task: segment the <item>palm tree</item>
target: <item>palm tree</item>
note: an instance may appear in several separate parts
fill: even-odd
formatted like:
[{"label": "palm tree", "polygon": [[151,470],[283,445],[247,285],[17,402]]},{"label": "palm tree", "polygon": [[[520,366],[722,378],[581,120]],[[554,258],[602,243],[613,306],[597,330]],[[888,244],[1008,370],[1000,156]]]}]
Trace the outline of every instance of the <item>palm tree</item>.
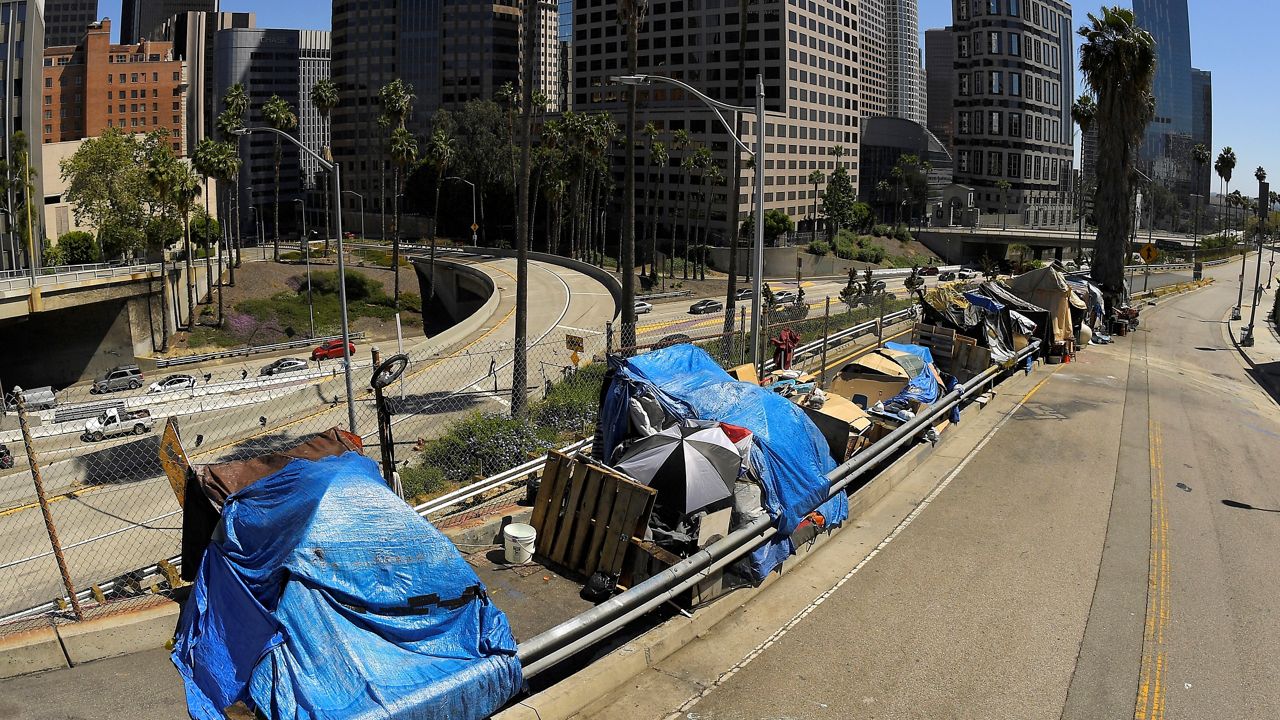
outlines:
[{"label": "palm tree", "polygon": [[[688,183],[689,173],[692,167],[692,154],[687,152],[691,142],[689,134],[686,130],[680,129],[673,132],[672,149],[678,152],[682,153],[680,183],[681,191],[684,201],[684,212],[683,216],[686,224],[688,223]],[[673,235],[671,269],[671,275],[674,276],[674,233]],[[683,277],[687,280],[687,266]]]},{"label": "palm tree", "polygon": [[[635,149],[637,126],[637,86],[631,85],[626,87],[626,157],[624,187],[624,209],[622,246],[619,250],[619,269],[622,281],[622,346],[629,349],[635,346],[635,202]],[[638,34],[648,9],[648,0],[619,0],[616,19],[625,27],[627,41],[628,74],[635,75],[639,72],[637,50]]]},{"label": "palm tree", "polygon": [[1093,279],[1102,289],[1109,305],[1124,294],[1124,251],[1133,218],[1128,209],[1138,143],[1154,112],[1152,89],[1156,61],[1155,42],[1150,33],[1137,26],[1133,10],[1103,6],[1101,16],[1088,15],[1089,24],[1078,30],[1084,41],[1080,49],[1080,68],[1087,84],[1097,98],[1096,120],[1099,131],[1097,217],[1099,226],[1092,272]]},{"label": "palm tree", "polygon": [[426,148],[427,161],[432,165],[436,173],[436,178],[431,226],[430,279],[429,297],[434,298],[435,290],[435,284],[434,265],[438,226],[438,217],[440,190],[443,184],[446,171],[453,161],[455,154],[453,137],[443,128],[438,128],[433,131]]},{"label": "palm tree", "polygon": [[[1229,197],[1230,192],[1229,189],[1230,183],[1234,169],[1237,163],[1237,158],[1233,150],[1230,146],[1226,146],[1220,152],[1213,167],[1220,178],[1220,190],[1225,198]],[[1219,225],[1221,230],[1223,225],[1221,216]]]},{"label": "palm tree", "polygon": [[[147,157],[146,178],[158,206],[150,208],[153,213],[157,211],[162,215],[166,213],[172,197],[177,173],[177,161],[170,147],[165,144],[157,144],[150,148]],[[168,271],[163,255],[165,249],[162,243],[161,252],[162,280],[161,303],[161,352],[167,351],[169,321],[168,314]],[[180,319],[175,318],[175,325],[180,325]]]},{"label": "palm tree", "polygon": [[996,189],[1000,191],[1002,204],[1002,229],[1007,229],[1007,223],[1008,194],[1012,186],[1007,180],[1002,179],[996,182]]},{"label": "palm tree", "polygon": [[174,206],[181,215],[183,227],[186,272],[187,276],[186,285],[188,304],[188,314],[187,323],[188,329],[194,327],[195,298],[193,278],[192,248],[190,226],[190,217],[192,205],[201,192],[199,176],[186,165],[178,164],[171,189]]},{"label": "palm tree", "polygon": [[813,239],[817,240],[817,226],[818,218],[817,209],[819,190],[819,185],[827,180],[825,176],[820,170],[815,169],[809,175],[807,179],[814,187],[814,193],[812,207],[811,221],[812,225]]},{"label": "palm tree", "polygon": [[[705,146],[700,146],[693,155],[693,168],[699,176],[701,188],[701,192],[697,194],[694,212],[694,218],[700,212],[703,202],[709,199],[706,192],[706,188],[709,177],[709,171],[714,165],[710,150]],[[687,223],[686,232],[686,265],[690,260],[690,253],[692,234],[692,223]],[[694,257],[694,279],[698,279],[702,264],[701,256],[702,249]],[[702,279],[705,279],[705,271],[701,270]],[[710,206],[708,202],[707,212],[710,213]],[[705,246],[705,236],[702,240],[702,245]]]},{"label": "palm tree", "polygon": [[[1198,143],[1193,147],[1192,156],[1196,170],[1195,174],[1196,196],[1201,188],[1199,179],[1210,159],[1210,151],[1203,143]],[[1193,250],[1193,262],[1198,244],[1199,220],[1200,210],[1199,203],[1197,203],[1194,212],[1193,225],[1194,223],[1196,241]]]},{"label": "palm tree", "polygon": [[[235,134],[243,125],[243,119],[235,114],[232,108],[228,106],[218,117],[216,122],[218,131],[234,156],[237,173],[241,163],[239,147],[239,137]],[[235,287],[235,268],[240,265],[240,253],[241,245],[239,220],[239,196],[235,181],[238,175],[228,178],[232,185],[228,194],[232,199],[234,206],[229,212],[230,224],[234,232],[232,256],[229,263],[229,285]]]},{"label": "palm tree", "polygon": [[[407,178],[407,168],[416,162],[418,154],[418,143],[412,133],[402,126],[393,131],[390,142],[390,152],[395,168],[395,190],[397,198],[404,190],[404,182]],[[394,202],[395,209],[392,264],[394,273],[394,287],[393,300],[395,308],[399,310],[400,275],[399,271],[400,249],[400,234],[399,202]]]},{"label": "palm tree", "polygon": [[[654,190],[651,171],[646,167],[645,175],[645,195],[646,199],[645,222],[646,230],[654,221],[655,215]],[[646,165],[652,167],[653,151],[654,145],[661,133],[653,122],[647,122],[640,132],[647,140],[646,148],[648,156]],[[640,273],[642,277],[646,275],[644,253],[642,252],[640,262]]]},{"label": "palm tree", "polygon": [[[324,148],[330,148],[332,143],[331,132],[331,118],[332,112],[340,102],[337,86],[330,77],[323,77],[316,82],[310,94],[310,99],[320,115],[324,123]],[[330,215],[330,196],[332,189],[328,186],[331,181],[327,174],[322,173],[324,189],[324,213],[327,236],[333,236],[333,231]],[[322,151],[322,155],[327,154]]]},{"label": "palm tree", "polygon": [[[297,127],[298,123],[298,117],[289,103],[274,93],[269,100],[262,106],[262,113],[270,126],[275,129],[286,132]],[[273,259],[278,263],[280,259],[279,244],[280,237],[279,222],[280,199],[279,201],[280,172],[282,161],[282,151],[281,138],[275,134],[274,147],[275,199],[274,204],[273,231]]]},{"label": "palm tree", "polygon": [[[215,166],[220,143],[210,138],[202,138],[198,143],[192,157],[192,166],[203,179],[204,187],[205,215],[210,218],[209,207],[209,179],[216,173]],[[211,254],[207,254],[206,261],[206,282],[209,294],[209,302],[213,301],[214,285],[212,273]],[[206,222],[204,226],[205,235],[203,243],[207,253],[211,253],[212,247],[209,231],[212,223]],[[222,279],[219,273],[219,281]]]},{"label": "palm tree", "polygon": [[[213,156],[212,169],[214,178],[218,181],[219,185],[229,185],[232,189],[230,195],[234,194],[235,183],[240,171],[241,163],[234,144],[227,142],[220,142]],[[222,272],[223,253],[220,249],[218,256],[219,260],[218,327],[222,327],[224,316]],[[227,231],[230,221],[230,210],[224,212],[222,226],[228,247],[226,249],[229,254],[231,238]],[[232,280],[234,277],[234,262],[229,259],[228,267]]]},{"label": "palm tree", "polygon": [[[670,158],[665,143],[656,140],[650,147],[650,164],[659,168],[659,186],[666,188],[667,171]],[[651,263],[651,275],[656,279],[658,274],[657,263],[658,248],[657,231],[659,221],[656,204],[653,209],[653,219],[650,226]]]},{"label": "palm tree", "polygon": [[704,214],[704,226],[702,236],[703,240],[698,253],[699,280],[705,280],[706,256],[710,236],[712,211],[712,196],[707,194],[707,188],[720,186],[724,181],[724,177],[719,167],[711,158],[709,150],[706,155],[708,161],[703,173],[704,196],[706,194],[706,210]]},{"label": "palm tree", "polygon": [[834,169],[839,169],[841,166],[841,158],[846,155],[846,149],[841,145],[837,144],[832,146],[828,150],[828,154],[835,159]]}]

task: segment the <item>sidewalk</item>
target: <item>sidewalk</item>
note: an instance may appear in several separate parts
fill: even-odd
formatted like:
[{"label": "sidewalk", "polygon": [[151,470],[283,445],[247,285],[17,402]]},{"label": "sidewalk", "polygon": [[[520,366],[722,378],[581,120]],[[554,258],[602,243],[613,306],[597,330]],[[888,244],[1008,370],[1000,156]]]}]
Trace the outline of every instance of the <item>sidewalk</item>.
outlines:
[{"label": "sidewalk", "polygon": [[[1252,347],[1245,347],[1240,344],[1244,330],[1250,318],[1251,298],[1246,294],[1241,312],[1242,320],[1227,322],[1226,326],[1232,342],[1249,366],[1248,375],[1266,390],[1270,396],[1280,402],[1280,334],[1270,316],[1277,295],[1280,291],[1280,281],[1271,279],[1271,289],[1265,289],[1268,281],[1267,272],[1270,268],[1264,255],[1260,282],[1264,288],[1257,305]],[[1257,266],[1251,262],[1246,269],[1246,282],[1252,284]]]}]

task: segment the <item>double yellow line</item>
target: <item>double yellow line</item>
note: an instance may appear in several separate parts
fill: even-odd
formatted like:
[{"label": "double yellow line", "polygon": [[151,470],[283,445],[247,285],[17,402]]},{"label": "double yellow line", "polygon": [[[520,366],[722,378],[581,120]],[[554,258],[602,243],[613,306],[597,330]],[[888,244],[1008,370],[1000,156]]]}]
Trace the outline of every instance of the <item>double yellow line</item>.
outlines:
[{"label": "double yellow line", "polygon": [[1167,504],[1165,498],[1165,483],[1163,463],[1163,439],[1159,424],[1149,421],[1149,459],[1151,471],[1151,544],[1149,566],[1148,599],[1141,667],[1140,684],[1134,710],[1134,720],[1163,720],[1165,716],[1165,697],[1168,690],[1165,683],[1166,665],[1165,635],[1170,615],[1170,572]]}]

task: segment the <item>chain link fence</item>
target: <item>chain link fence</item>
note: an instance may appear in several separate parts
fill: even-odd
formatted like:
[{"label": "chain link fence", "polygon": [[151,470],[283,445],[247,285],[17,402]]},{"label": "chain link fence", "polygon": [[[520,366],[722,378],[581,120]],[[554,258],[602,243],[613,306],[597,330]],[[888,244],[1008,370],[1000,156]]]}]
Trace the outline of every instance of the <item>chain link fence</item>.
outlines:
[{"label": "chain link fence", "polygon": [[[172,593],[178,583],[172,562],[180,553],[182,513],[158,457],[164,423],[176,418],[190,462],[200,464],[244,459],[293,446],[314,433],[348,425],[342,359],[303,361],[296,370],[268,374],[269,358],[149,376],[119,390],[95,395],[80,386],[60,393],[55,406],[26,408],[31,450],[22,440],[12,396],[0,421],[0,631],[76,612],[66,601],[68,583],[77,591],[87,612],[108,612],[129,597]],[[576,330],[572,337],[550,334],[528,346],[524,412],[512,413],[514,356],[511,339],[483,336],[461,349],[435,347],[427,340],[405,350],[409,361],[402,376],[382,389],[390,414],[396,466],[407,501],[417,504],[593,434],[608,352],[640,353],[678,342],[696,342],[727,368],[750,361],[749,319],[743,307],[725,334],[723,312],[640,323],[633,329],[616,326]],[[808,342],[908,305],[908,299],[886,296],[882,305],[852,308],[833,300],[828,314],[825,300],[771,309],[765,319],[765,339],[789,327]],[[372,380],[371,348],[363,348],[353,359],[356,427],[370,459],[382,458]],[[523,492],[508,486],[451,511],[455,518],[472,517]],[[67,581],[63,581],[50,527],[65,562]],[[44,496],[41,500],[32,466],[38,468]],[[449,516],[433,516],[434,523],[449,525]],[[382,343],[385,359],[395,340]],[[634,347],[622,347],[623,338],[635,338]]]}]

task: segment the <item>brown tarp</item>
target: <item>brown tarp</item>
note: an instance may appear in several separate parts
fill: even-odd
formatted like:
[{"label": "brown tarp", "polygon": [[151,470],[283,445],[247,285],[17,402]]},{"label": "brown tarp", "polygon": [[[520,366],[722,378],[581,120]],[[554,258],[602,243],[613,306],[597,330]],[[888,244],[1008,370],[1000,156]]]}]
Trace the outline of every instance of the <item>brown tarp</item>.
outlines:
[{"label": "brown tarp", "polygon": [[1075,296],[1062,274],[1051,267],[1044,267],[1026,272],[1011,279],[1008,283],[1009,289],[1016,297],[1044,309],[1048,312],[1052,329],[1052,342],[1059,343],[1074,337],[1074,333],[1071,316],[1071,306],[1083,307],[1083,302]]}]

